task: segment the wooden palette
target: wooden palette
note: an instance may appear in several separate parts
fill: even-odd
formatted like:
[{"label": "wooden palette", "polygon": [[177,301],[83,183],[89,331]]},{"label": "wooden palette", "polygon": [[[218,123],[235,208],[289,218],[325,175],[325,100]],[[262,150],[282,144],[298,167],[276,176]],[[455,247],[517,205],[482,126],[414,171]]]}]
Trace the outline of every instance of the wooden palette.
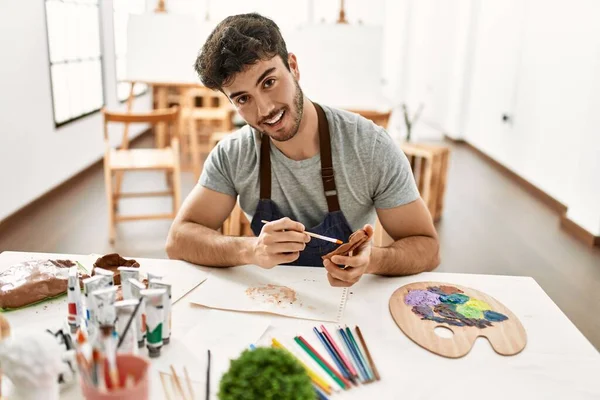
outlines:
[{"label": "wooden palette", "polygon": [[[507,356],[517,354],[523,350],[527,341],[525,329],[515,315],[507,308],[492,297],[474,289],[452,284],[435,282],[416,282],[404,286],[398,289],[392,294],[389,304],[391,314],[398,326],[409,338],[422,347],[438,355],[451,358],[459,358],[468,354],[479,336],[486,337],[495,351],[499,354]],[[422,292],[414,292],[408,299],[410,305],[405,303],[405,299],[410,290],[426,291],[430,288],[438,287],[448,291],[452,288],[458,289],[471,299],[475,299],[487,303],[493,312],[500,313],[509,318],[498,322],[480,321],[478,322],[492,325],[484,328],[473,326],[455,326],[448,323],[425,319],[413,311],[415,294],[422,294]],[[440,326],[450,329],[453,333],[452,337],[446,338],[440,336],[433,330]],[[427,297],[431,302],[435,302],[435,293]],[[432,311],[436,305],[428,304]],[[438,313],[433,314],[440,319]],[[442,297],[447,301],[447,297]]]}]

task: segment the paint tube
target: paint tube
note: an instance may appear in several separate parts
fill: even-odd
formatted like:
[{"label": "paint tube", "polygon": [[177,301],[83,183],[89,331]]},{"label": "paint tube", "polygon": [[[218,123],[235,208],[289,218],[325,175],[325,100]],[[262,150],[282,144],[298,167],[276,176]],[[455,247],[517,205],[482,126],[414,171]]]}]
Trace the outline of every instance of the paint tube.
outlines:
[{"label": "paint tube", "polygon": [[70,328],[70,332],[74,334],[80,326],[82,313],[81,308],[81,291],[79,281],[79,272],[77,267],[69,267],[68,288],[68,323]]},{"label": "paint tube", "polygon": [[163,332],[162,336],[164,345],[169,344],[170,340],[171,326],[171,289],[172,285],[166,282],[154,279],[154,280],[149,281],[149,288],[154,289],[166,289],[165,297],[163,301],[164,313],[163,328]]},{"label": "paint tube", "polygon": [[105,277],[109,283],[110,286],[114,286],[114,272],[102,268],[96,267],[94,269],[94,273],[95,277],[96,275]]},{"label": "paint tube", "polygon": [[131,285],[128,279],[134,279],[139,280],[139,268],[127,267],[117,267],[120,274],[120,278],[122,290],[123,300],[134,299],[131,289]]},{"label": "paint tube", "polygon": [[145,299],[146,309],[146,325],[147,331],[146,340],[150,358],[155,358],[160,356],[161,348],[163,344],[162,335],[164,315],[163,301],[166,290],[164,289],[147,289],[140,292]]},{"label": "paint tube", "polygon": [[146,330],[146,320],[145,301],[142,297],[141,291],[146,289],[145,285],[139,281],[135,279],[129,279],[131,287],[132,294],[135,299],[141,299],[142,303],[138,311],[135,321],[137,333],[138,348],[142,348],[145,346]]},{"label": "paint tube", "polygon": [[[137,330],[135,324],[135,319],[134,312],[139,300],[131,299],[116,302],[114,305],[116,310],[117,319],[116,326],[116,331],[120,340],[122,340],[121,346],[118,350],[119,353],[131,353],[138,355],[137,338]],[[129,321],[133,317],[134,319],[131,325],[126,334],[125,329]],[[125,333],[125,337],[123,340],[122,338]]]},{"label": "paint tube", "polygon": [[[101,343],[101,347],[103,351],[103,355],[107,362],[108,371],[108,378],[106,381],[108,390],[113,390],[119,387],[119,376],[116,359],[117,343],[117,336],[113,325],[102,325],[100,329],[102,341]],[[101,367],[103,364],[100,364]]]},{"label": "paint tube", "polygon": [[148,282],[152,281],[153,280],[162,280],[164,276],[148,272],[147,273],[147,278]]},{"label": "paint tube", "polygon": [[94,277],[87,278],[83,280],[84,294],[85,298],[86,316],[86,320],[88,333],[90,342],[94,341],[97,331],[97,324],[93,297],[91,293],[106,286],[106,279],[101,276],[92,276]]},{"label": "paint tube", "polygon": [[117,287],[113,286],[112,287],[100,289],[91,293],[94,299],[94,303],[97,321],[100,327],[105,326],[114,326],[116,318],[116,313],[114,305],[116,298]]}]

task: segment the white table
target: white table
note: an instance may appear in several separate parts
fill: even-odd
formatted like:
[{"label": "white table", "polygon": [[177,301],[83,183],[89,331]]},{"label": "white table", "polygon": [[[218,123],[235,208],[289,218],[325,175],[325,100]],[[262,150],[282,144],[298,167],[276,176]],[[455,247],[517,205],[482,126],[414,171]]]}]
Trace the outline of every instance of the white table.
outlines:
[{"label": "white table", "polygon": [[[597,381],[600,368],[600,355],[531,277],[522,277],[437,273],[424,273],[416,276],[393,278],[366,276],[351,289],[342,323],[361,327],[381,375],[381,381],[333,395],[331,399],[436,399],[443,398],[479,399],[600,399],[600,386]],[[522,353],[511,357],[504,357],[495,353],[485,339],[479,338],[470,353],[462,359],[447,359],[431,353],[415,344],[401,332],[391,317],[388,308],[389,298],[396,288],[415,281],[437,281],[457,284],[475,288],[492,296],[504,304],[519,318],[526,330],[528,342]],[[186,296],[173,307],[173,321],[172,344],[163,348],[163,357],[153,362],[153,370],[161,369],[174,360],[181,366],[186,364],[192,370],[203,367],[205,361],[197,356],[203,352],[178,346],[178,340],[197,325],[214,318],[215,313],[232,313],[207,309],[190,304]],[[269,324],[274,332],[304,332],[315,326],[314,322],[270,315],[255,314],[249,317]],[[212,397],[216,398],[219,376],[227,368],[227,360],[218,360],[218,351],[213,358],[215,368],[211,378]],[[0,255],[0,271],[19,258],[34,258],[36,254],[5,252]],[[45,329],[48,320],[31,320],[13,328],[15,332],[26,329]],[[142,264],[146,262],[168,269],[180,261],[135,258]],[[152,376],[152,398],[163,398],[160,383],[155,371]],[[81,398],[75,386],[64,394],[64,398]],[[60,258],[77,259],[74,255],[60,254]],[[8,320],[15,319],[16,314],[7,313]]]}]

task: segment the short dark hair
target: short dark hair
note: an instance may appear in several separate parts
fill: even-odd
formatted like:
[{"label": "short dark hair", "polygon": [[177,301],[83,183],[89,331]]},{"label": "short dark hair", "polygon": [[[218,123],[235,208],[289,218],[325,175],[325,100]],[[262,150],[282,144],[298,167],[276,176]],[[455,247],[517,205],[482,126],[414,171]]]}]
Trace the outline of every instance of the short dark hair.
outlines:
[{"label": "short dark hair", "polygon": [[260,60],[267,60],[279,55],[282,59],[285,66],[289,71],[288,54],[285,42],[277,25],[270,19],[256,13],[250,13],[231,16],[226,18],[218,24],[208,37],[195,63],[195,69],[204,85],[209,88],[220,90],[232,80],[234,75],[242,71],[245,67],[253,64]]}]

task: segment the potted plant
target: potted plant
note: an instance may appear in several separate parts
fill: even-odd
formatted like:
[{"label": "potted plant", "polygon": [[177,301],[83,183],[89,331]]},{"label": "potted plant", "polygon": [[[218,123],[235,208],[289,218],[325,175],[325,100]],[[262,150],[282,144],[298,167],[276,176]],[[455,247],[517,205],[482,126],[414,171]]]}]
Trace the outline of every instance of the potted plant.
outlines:
[{"label": "potted plant", "polygon": [[246,350],[235,360],[231,361],[230,368],[223,376],[220,382],[218,397],[222,400],[256,399],[301,400],[315,399],[316,395],[309,377],[301,364],[290,354],[285,350],[274,348],[260,347],[253,350]]}]

